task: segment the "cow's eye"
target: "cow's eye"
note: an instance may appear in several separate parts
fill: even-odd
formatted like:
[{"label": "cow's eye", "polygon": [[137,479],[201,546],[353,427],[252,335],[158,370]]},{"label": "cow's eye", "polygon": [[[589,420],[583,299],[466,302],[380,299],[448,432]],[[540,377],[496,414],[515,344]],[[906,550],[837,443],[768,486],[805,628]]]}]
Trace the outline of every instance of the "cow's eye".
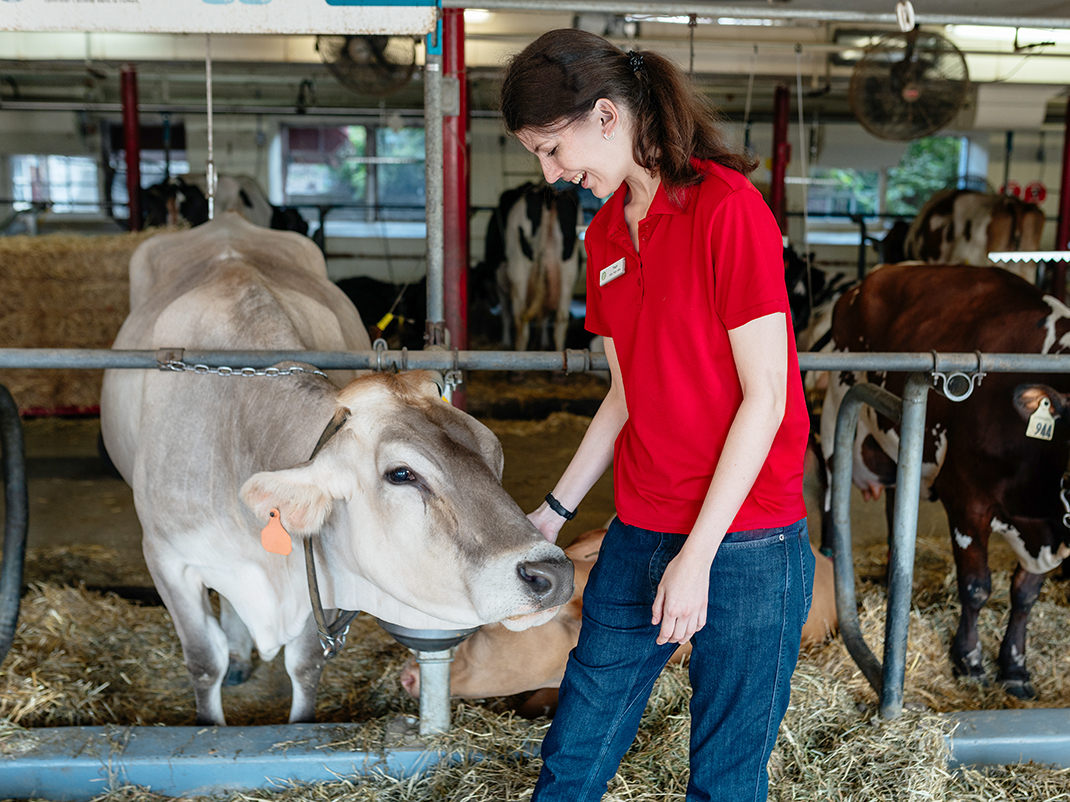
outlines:
[{"label": "cow's eye", "polygon": [[386,480],[393,484],[399,485],[416,482],[418,477],[413,471],[406,467],[399,467],[388,470],[385,475]]}]

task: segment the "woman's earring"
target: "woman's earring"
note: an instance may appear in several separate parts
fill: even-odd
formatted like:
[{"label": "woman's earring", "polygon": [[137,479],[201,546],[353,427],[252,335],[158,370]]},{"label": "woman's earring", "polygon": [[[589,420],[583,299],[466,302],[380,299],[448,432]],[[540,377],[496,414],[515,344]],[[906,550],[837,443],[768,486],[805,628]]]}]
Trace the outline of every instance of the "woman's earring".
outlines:
[{"label": "woman's earring", "polygon": [[615,132],[611,132],[609,133],[603,133],[603,136],[606,141],[610,141],[614,140]]}]

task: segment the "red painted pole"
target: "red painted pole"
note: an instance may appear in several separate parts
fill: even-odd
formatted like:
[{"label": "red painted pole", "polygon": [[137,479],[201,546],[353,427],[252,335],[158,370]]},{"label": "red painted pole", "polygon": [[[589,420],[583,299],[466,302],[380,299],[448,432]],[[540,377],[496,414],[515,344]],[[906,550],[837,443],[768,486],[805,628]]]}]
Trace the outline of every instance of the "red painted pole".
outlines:
[{"label": "red painted pole", "polygon": [[787,233],[785,179],[787,166],[791,156],[791,149],[788,139],[788,127],[790,108],[790,94],[787,86],[779,85],[775,88],[774,105],[772,172],[770,194],[770,205],[783,235]]},{"label": "red painted pole", "polygon": [[127,182],[129,201],[129,220],[128,227],[131,232],[141,230],[142,226],[140,167],[140,137],[138,103],[137,75],[136,68],[131,65],[124,65],[121,70],[120,82]]},{"label": "red painted pole", "polygon": [[[459,92],[459,101],[456,108],[445,107],[443,123],[444,268],[444,316],[452,347],[465,351],[468,346],[467,312],[468,306],[467,274],[469,257],[468,230],[469,181],[470,177],[467,140],[468,112],[465,55],[464,9],[443,9],[443,72],[446,79],[456,79]],[[463,409],[467,406],[463,385],[453,394],[453,404]]]},{"label": "red painted pole", "polygon": [[[1070,98],[1068,98],[1064,121],[1064,139],[1058,220],[1055,245],[1055,250],[1067,250],[1070,242]],[[1053,295],[1059,299],[1065,301],[1066,287],[1066,262],[1056,262],[1053,267]]]}]

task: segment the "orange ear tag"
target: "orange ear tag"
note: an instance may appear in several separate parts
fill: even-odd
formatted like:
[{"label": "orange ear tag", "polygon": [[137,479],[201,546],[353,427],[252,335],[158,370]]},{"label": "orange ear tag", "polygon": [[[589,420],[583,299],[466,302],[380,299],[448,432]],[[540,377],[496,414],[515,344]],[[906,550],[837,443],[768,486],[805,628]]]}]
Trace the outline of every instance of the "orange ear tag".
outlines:
[{"label": "orange ear tag", "polygon": [[269,522],[262,530],[261,535],[262,545],[267,551],[285,556],[292,552],[292,543],[290,535],[281,524],[281,516],[278,509],[272,509],[269,514],[270,518]]}]

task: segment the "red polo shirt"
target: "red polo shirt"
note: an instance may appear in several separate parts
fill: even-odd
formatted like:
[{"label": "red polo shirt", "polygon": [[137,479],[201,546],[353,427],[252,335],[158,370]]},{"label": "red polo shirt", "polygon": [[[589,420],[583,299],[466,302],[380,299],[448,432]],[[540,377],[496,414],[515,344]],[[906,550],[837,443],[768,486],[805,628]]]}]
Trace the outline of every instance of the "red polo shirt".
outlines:
[{"label": "red polo shirt", "polygon": [[739,172],[708,162],[695,164],[708,174],[703,183],[683,190],[683,207],[676,207],[659,186],[646,217],[639,224],[640,250],[634,250],[622,210],[628,187],[622,185],[597,214],[584,235],[587,252],[587,330],[613,339],[620,365],[629,416],[616,442],[614,460],[615,503],[622,522],[650,530],[688,534],[694,526],[742,394],[727,331],[774,312],[784,312],[789,346],[788,390],[785,414],[766,461],[729,531],[777,527],[793,523],[806,516],[801,484],[809,424],[794,342],[784,274],[781,233],[769,208],[749,180]]}]

